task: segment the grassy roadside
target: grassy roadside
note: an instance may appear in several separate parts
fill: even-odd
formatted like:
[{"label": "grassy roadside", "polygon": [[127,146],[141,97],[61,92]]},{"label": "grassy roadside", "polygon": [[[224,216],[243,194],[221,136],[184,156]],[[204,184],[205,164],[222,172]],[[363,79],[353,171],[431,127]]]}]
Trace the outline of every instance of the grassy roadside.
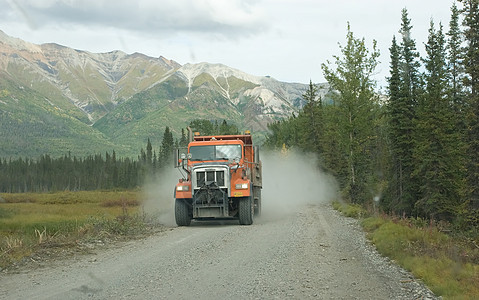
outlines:
[{"label": "grassy roadside", "polygon": [[39,253],[45,253],[49,255],[69,249],[81,250],[83,245],[93,242],[104,241],[108,239],[113,240],[123,237],[139,235],[146,232],[148,220],[142,209],[141,191],[92,191],[90,192],[66,192],[50,193],[0,194],[0,270],[16,265]]},{"label": "grassy roadside", "polygon": [[445,299],[479,299],[479,237],[469,238],[452,233],[445,229],[445,224],[439,224],[419,219],[409,219],[369,213],[358,205],[351,205],[334,202],[333,207],[347,216],[361,219],[361,223],[368,237],[375,245],[377,249],[381,254],[390,258],[402,267],[424,282],[436,295],[441,296]]}]

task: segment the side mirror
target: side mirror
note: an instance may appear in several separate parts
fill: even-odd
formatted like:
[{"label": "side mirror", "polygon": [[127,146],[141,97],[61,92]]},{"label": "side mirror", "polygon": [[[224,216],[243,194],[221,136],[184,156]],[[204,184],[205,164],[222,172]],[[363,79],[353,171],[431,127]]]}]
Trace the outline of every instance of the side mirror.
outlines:
[{"label": "side mirror", "polygon": [[181,167],[185,165],[185,160],[190,159],[191,159],[191,154],[189,153],[187,153],[187,148],[176,148],[178,149],[174,149],[173,155],[174,167],[176,168]]}]

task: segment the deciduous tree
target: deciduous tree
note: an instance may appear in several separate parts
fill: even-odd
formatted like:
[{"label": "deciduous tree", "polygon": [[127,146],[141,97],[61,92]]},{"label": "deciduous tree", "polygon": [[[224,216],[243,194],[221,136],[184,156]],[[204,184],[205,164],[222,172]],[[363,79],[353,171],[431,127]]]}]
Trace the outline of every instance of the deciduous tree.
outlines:
[{"label": "deciduous tree", "polygon": [[374,90],[375,81],[371,78],[378,63],[379,52],[376,47],[377,42],[373,41],[373,47],[371,52],[366,48],[364,39],[355,38],[348,23],[348,29],[345,46],[340,46],[341,56],[334,56],[334,67],[331,62],[322,65],[323,72],[334,94],[337,102],[338,130],[341,155],[347,160],[347,170],[343,170],[347,175],[347,181],[343,189],[345,195],[353,202],[362,202],[372,198],[367,188],[371,177],[374,173],[371,168],[372,164],[371,149],[374,136],[374,113],[377,100]]}]

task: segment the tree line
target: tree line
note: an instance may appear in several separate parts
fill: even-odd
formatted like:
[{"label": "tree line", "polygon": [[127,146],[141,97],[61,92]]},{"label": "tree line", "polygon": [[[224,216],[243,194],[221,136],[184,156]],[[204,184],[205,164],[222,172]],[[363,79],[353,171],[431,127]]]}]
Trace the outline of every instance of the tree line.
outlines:
[{"label": "tree line", "polygon": [[[156,179],[163,170],[172,166],[172,156],[174,147],[186,147],[188,143],[187,131],[183,128],[179,139],[175,139],[168,125],[164,131],[162,141],[157,151],[153,149],[150,139],[147,140],[145,149],[141,148],[137,158],[118,158],[114,150],[110,153],[90,155],[83,158],[79,158],[68,153],[63,156],[55,158],[45,154],[36,159],[32,158],[0,159],[0,193],[48,192],[70,190],[70,191],[91,190],[126,189],[132,189],[142,186],[147,179],[152,180]],[[224,121],[220,124],[216,121],[199,119],[190,122],[189,127],[204,134],[236,134],[238,131],[237,127]]]},{"label": "tree line", "polygon": [[383,98],[375,92],[376,84],[373,75],[378,62],[379,53],[374,40],[371,50],[366,47],[364,39],[356,38],[348,25],[346,44],[340,47],[341,54],[321,65],[323,73],[331,88],[327,101],[317,96],[317,87],[311,82],[303,97],[307,102],[301,111],[287,119],[270,124],[270,132],[265,145],[272,148],[293,147],[318,154],[320,167],[336,176],[341,187],[342,197],[354,203],[369,204],[377,202],[387,211],[406,215],[450,221],[462,228],[469,228],[479,223],[479,28],[479,2],[475,0],[460,0],[461,8],[452,5],[448,32],[444,32],[442,24],[437,25],[431,20],[425,50],[425,56],[421,58],[412,35],[412,25],[406,8],[401,11],[401,22],[398,39],[393,35],[390,49],[390,75],[387,79],[387,95]]}]

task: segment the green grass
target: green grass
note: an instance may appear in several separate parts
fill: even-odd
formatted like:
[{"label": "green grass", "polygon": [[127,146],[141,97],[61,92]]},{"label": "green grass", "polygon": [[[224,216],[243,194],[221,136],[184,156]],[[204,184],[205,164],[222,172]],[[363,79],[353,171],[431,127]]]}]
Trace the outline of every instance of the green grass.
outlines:
[{"label": "green grass", "polygon": [[344,215],[361,219],[361,224],[366,232],[368,237],[375,245],[377,249],[381,254],[390,258],[403,268],[411,272],[416,278],[420,278],[437,296],[441,296],[445,299],[479,299],[479,243],[478,238],[465,237],[451,232],[447,224],[428,221],[418,218],[401,218],[369,212],[360,206],[335,201],[332,206]]},{"label": "green grass", "polygon": [[368,235],[380,253],[392,259],[415,276],[422,279],[426,284],[436,295],[441,296],[445,299],[479,299],[479,249],[471,242],[458,237],[453,237],[442,232],[434,225],[423,227],[416,227],[411,220],[384,217],[370,217],[363,220],[362,224]]},{"label": "green grass", "polygon": [[367,213],[365,209],[360,206],[362,205],[356,204],[349,204],[337,201],[333,201],[333,208],[339,211],[344,215],[348,217],[359,218],[366,215]]},{"label": "green grass", "polygon": [[90,192],[66,192],[37,194],[33,193],[17,194],[0,194],[0,268],[4,268],[23,259],[40,249],[54,245],[55,247],[70,246],[83,239],[89,239],[102,236],[134,235],[145,231],[145,217],[141,210],[141,193],[137,191],[131,191],[105,192],[94,191]]}]

